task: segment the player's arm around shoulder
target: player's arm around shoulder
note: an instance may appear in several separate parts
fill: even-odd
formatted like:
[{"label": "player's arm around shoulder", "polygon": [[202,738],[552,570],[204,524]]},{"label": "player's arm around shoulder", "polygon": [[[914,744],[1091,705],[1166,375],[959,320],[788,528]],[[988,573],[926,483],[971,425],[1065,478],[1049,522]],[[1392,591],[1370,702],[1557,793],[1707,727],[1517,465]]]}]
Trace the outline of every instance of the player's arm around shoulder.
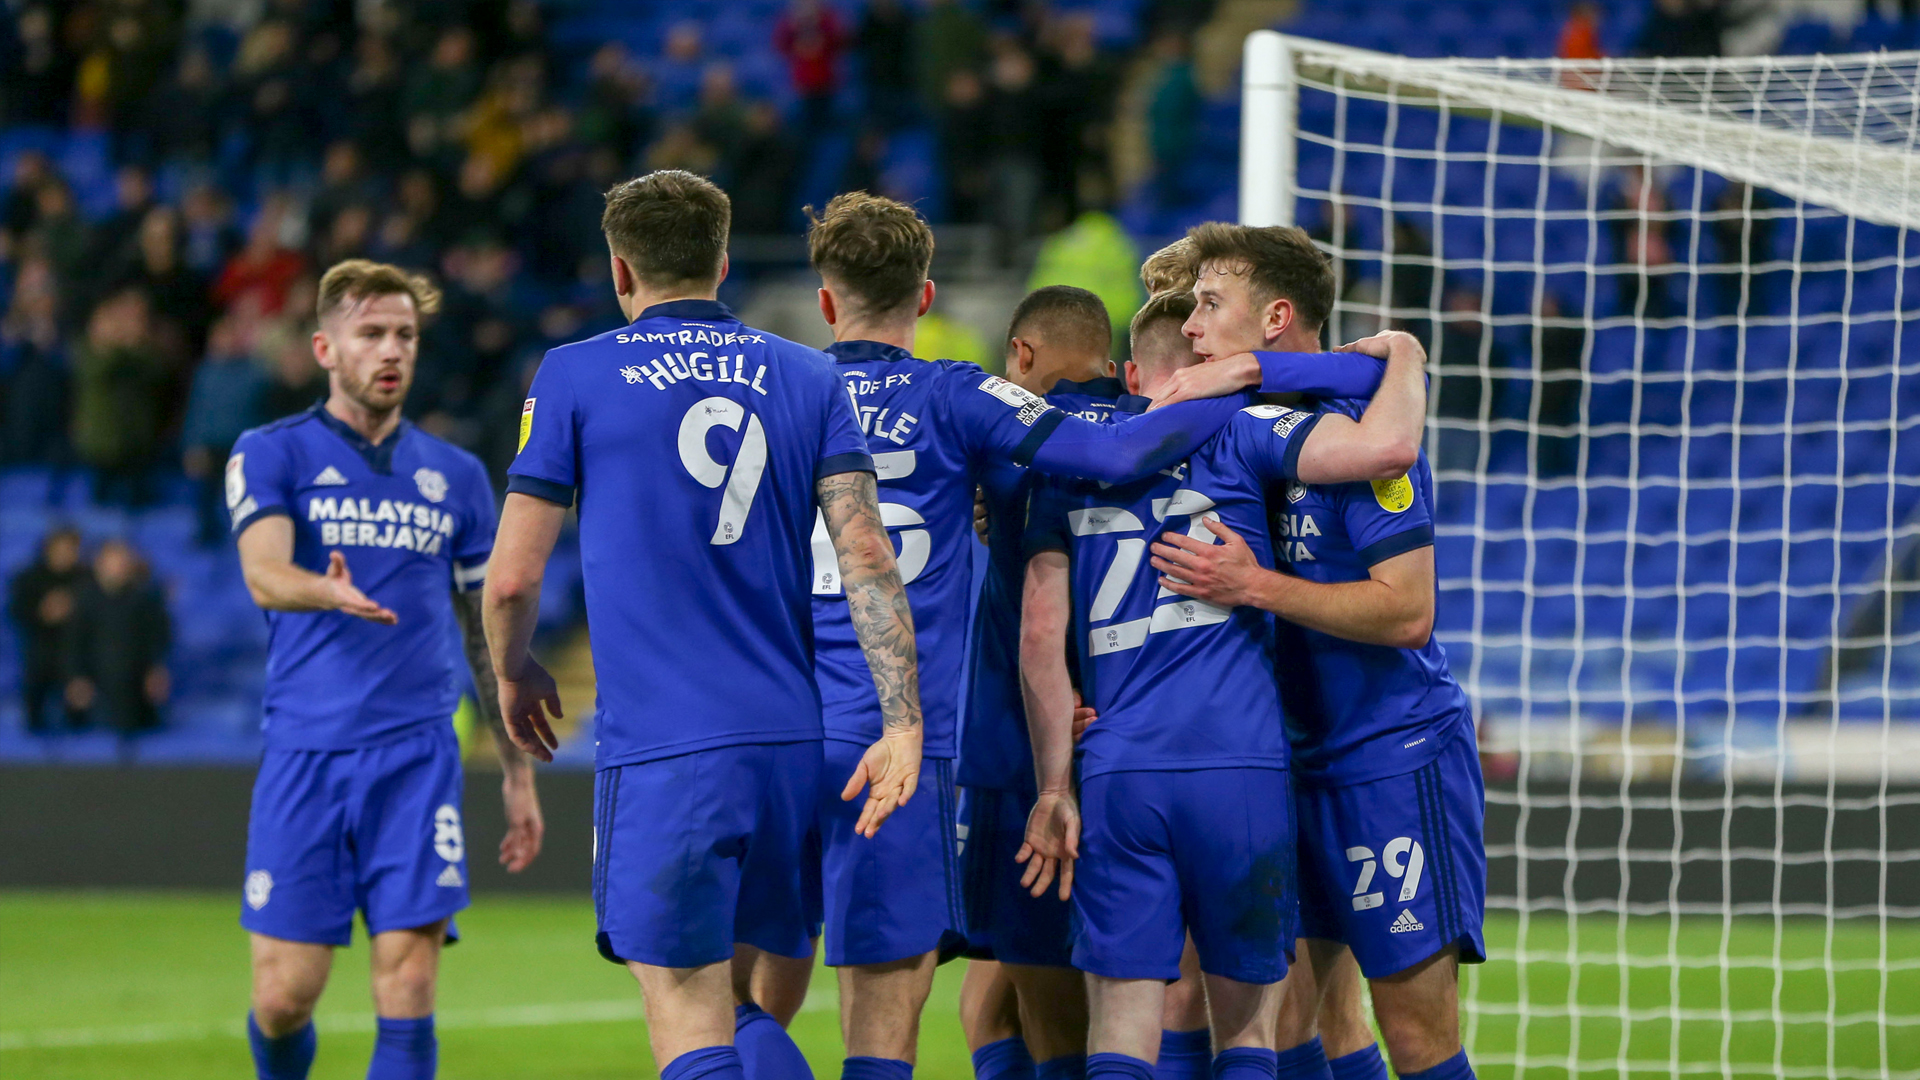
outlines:
[{"label": "player's arm around shoulder", "polygon": [[1416,338],[1402,331],[1388,331],[1341,346],[1339,351],[1353,351],[1388,361],[1381,384],[1358,423],[1337,413],[1326,413],[1307,435],[1297,457],[1296,475],[1303,483],[1324,484],[1390,479],[1403,475],[1417,464],[1426,415],[1425,351]]},{"label": "player's arm around shoulder", "polygon": [[883,737],[868,749],[842,793],[843,800],[853,800],[865,786],[868,796],[855,830],[870,838],[895,808],[906,803],[917,789],[924,734],[919,696],[917,655],[912,615],[887,532],[880,517],[875,474],[855,469],[822,476],[815,485],[816,498],[835,551],[853,627],[874,680],[883,717]]}]

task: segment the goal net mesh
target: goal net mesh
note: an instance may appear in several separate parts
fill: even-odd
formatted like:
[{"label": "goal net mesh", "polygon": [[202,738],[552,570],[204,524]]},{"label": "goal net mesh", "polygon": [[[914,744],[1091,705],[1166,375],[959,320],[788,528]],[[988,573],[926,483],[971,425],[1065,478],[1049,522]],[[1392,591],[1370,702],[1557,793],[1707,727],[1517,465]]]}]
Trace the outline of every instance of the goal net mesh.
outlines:
[{"label": "goal net mesh", "polygon": [[1488,775],[1489,963],[1463,974],[1466,1039],[1477,1065],[1499,1075],[1920,1077],[1920,750],[1920,603],[1909,603],[1920,558],[1920,345],[1910,321],[1920,303],[1919,54],[1701,60],[1425,61],[1258,33],[1247,45],[1242,217],[1306,226],[1335,259],[1340,295],[1329,337],[1342,342],[1394,325],[1426,340],[1434,375],[1427,446],[1438,482],[1438,634],[1474,702]]}]

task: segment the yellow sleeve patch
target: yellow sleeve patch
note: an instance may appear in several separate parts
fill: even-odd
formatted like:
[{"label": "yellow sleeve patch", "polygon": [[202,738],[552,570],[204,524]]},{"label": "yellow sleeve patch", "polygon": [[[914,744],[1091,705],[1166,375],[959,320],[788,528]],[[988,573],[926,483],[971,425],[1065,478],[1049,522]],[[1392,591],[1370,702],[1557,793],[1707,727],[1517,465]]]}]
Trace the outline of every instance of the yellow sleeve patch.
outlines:
[{"label": "yellow sleeve patch", "polygon": [[524,403],[522,414],[520,418],[516,453],[524,450],[530,435],[535,406],[535,398],[527,398]]},{"label": "yellow sleeve patch", "polygon": [[1408,475],[1389,480],[1373,480],[1371,486],[1376,500],[1383,509],[1393,513],[1401,513],[1410,508],[1414,500],[1414,490]]}]

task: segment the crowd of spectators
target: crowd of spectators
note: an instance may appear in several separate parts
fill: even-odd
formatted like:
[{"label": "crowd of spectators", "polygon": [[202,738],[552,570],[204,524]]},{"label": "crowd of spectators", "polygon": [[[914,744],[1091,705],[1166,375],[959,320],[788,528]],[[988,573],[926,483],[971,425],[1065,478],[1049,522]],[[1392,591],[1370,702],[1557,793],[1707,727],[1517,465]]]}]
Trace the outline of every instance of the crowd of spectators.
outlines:
[{"label": "crowd of spectators", "polygon": [[157,727],[171,688],[166,659],[171,634],[167,605],[140,555],[123,539],[107,539],[99,545],[90,564],[83,559],[81,534],[70,527],[57,528],[44,537],[37,560],[13,577],[9,585],[8,610],[22,646],[21,692],[27,730],[38,735],[98,726],[128,737]]},{"label": "crowd of spectators", "polygon": [[[1106,145],[1124,58],[1101,45],[1092,16],[1013,0],[872,0],[859,6],[795,0],[763,29],[785,68],[785,85],[748,85],[695,20],[669,26],[652,56],[617,38],[561,48],[549,38],[550,9],[532,0],[262,0],[258,4],[169,0],[22,0],[0,47],[0,110],[8,132],[86,133],[104,143],[112,206],[62,173],[60,155],[23,145],[0,191],[0,464],[38,464],[90,478],[97,502],[141,507],[162,494],[155,482],[178,469],[202,485],[203,540],[220,538],[219,465],[239,431],[313,403],[325,386],[308,350],[314,280],[333,261],[360,255],[430,270],[448,290],[444,313],[429,327],[410,414],[503,470],[523,389],[544,348],[615,324],[598,224],[602,191],[625,175],[681,166],[713,177],[733,194],[736,235],[794,233],[804,226],[801,204],[845,189],[889,189],[889,147],[906,132],[931,149],[934,178],[921,202],[935,221],[993,226],[1004,255],[1113,197]],[[1197,104],[1177,17],[1146,39],[1174,68],[1154,96],[1160,152],[1171,161]],[[1190,16],[1208,4],[1154,4]]]}]

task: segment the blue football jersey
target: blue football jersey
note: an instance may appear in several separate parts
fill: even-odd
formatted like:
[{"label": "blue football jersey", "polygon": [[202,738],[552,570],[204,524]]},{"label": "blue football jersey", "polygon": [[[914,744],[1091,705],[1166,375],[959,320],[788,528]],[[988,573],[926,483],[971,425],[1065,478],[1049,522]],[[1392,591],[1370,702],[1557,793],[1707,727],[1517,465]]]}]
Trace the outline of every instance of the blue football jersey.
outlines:
[{"label": "blue football jersey", "polygon": [[[873,456],[883,520],[895,540],[899,570],[914,616],[927,757],[952,758],[957,751],[957,728],[972,600],[973,493],[976,482],[998,463],[1023,464],[1059,423],[1050,404],[968,362],[919,360],[903,348],[871,341],[848,341],[827,349],[851,392]],[[813,537],[813,614],[817,644],[816,664],[827,738],[866,745],[881,736],[882,719],[873,679],[855,635],[824,521],[816,521]]]},{"label": "blue football jersey", "polygon": [[[1038,474],[1007,461],[991,464],[980,478],[989,514],[989,562],[979,592],[969,659],[967,692],[957,779],[962,786],[1031,792],[1035,789],[1035,774],[1019,681],[1020,613],[1027,553],[1022,542],[1031,490]],[[1047,401],[1066,412],[1092,422],[1111,423],[1117,402],[1126,395],[1125,385],[1113,377],[1078,382],[1060,380],[1046,395]]]},{"label": "blue football jersey", "polygon": [[1265,565],[1273,564],[1267,520],[1267,487],[1294,475],[1296,456],[1319,416],[1269,404],[1241,409],[1221,432],[1183,463],[1137,482],[1107,487],[1081,481],[1047,480],[1035,491],[1025,543],[1029,554],[1056,549],[1070,553],[1074,618],[1069,649],[1079,664],[1083,696],[1099,715],[1077,747],[1082,777],[1117,771],[1288,765],[1288,745],[1272,671],[1273,618],[1247,606],[1227,609],[1165,591],[1148,557],[1148,547],[1162,532],[1175,531],[1214,543],[1202,519],[1219,520],[1240,533]]},{"label": "blue football jersey", "polygon": [[[1326,784],[1359,783],[1414,771],[1434,759],[1460,722],[1470,722],[1467,697],[1450,672],[1446,652],[1431,636],[1423,648],[1409,649],[1354,642],[1280,620],[1276,636],[1276,672],[1286,710],[1295,773],[1304,780]],[[1324,583],[1367,581],[1371,565],[1433,543],[1433,480],[1424,452],[1412,472],[1396,480],[1324,485],[1289,484],[1272,503],[1276,561],[1301,578]],[[1325,407],[1357,418],[1365,402],[1328,401]]]},{"label": "blue football jersey", "polygon": [[286,514],[294,522],[294,565],[322,574],[333,551],[342,552],[356,588],[397,615],[397,625],[382,626],[341,612],[267,612],[269,641],[263,727],[269,749],[348,750],[380,746],[449,720],[471,678],[456,652],[450,592],[481,587],[497,526],[493,490],[485,469],[474,456],[405,423],[376,447],[321,406],[241,435],[226,464],[226,496],[236,536],[261,517]]},{"label": "blue football jersey", "polygon": [[713,747],[817,739],[822,733],[808,586],[818,478],[874,468],[846,386],[823,353],[742,325],[722,303],[681,299],[647,308],[631,325],[546,354],[523,407],[520,450],[509,471],[509,489],[565,505],[578,498],[587,612],[598,684],[597,761],[602,768],[658,759]]}]

